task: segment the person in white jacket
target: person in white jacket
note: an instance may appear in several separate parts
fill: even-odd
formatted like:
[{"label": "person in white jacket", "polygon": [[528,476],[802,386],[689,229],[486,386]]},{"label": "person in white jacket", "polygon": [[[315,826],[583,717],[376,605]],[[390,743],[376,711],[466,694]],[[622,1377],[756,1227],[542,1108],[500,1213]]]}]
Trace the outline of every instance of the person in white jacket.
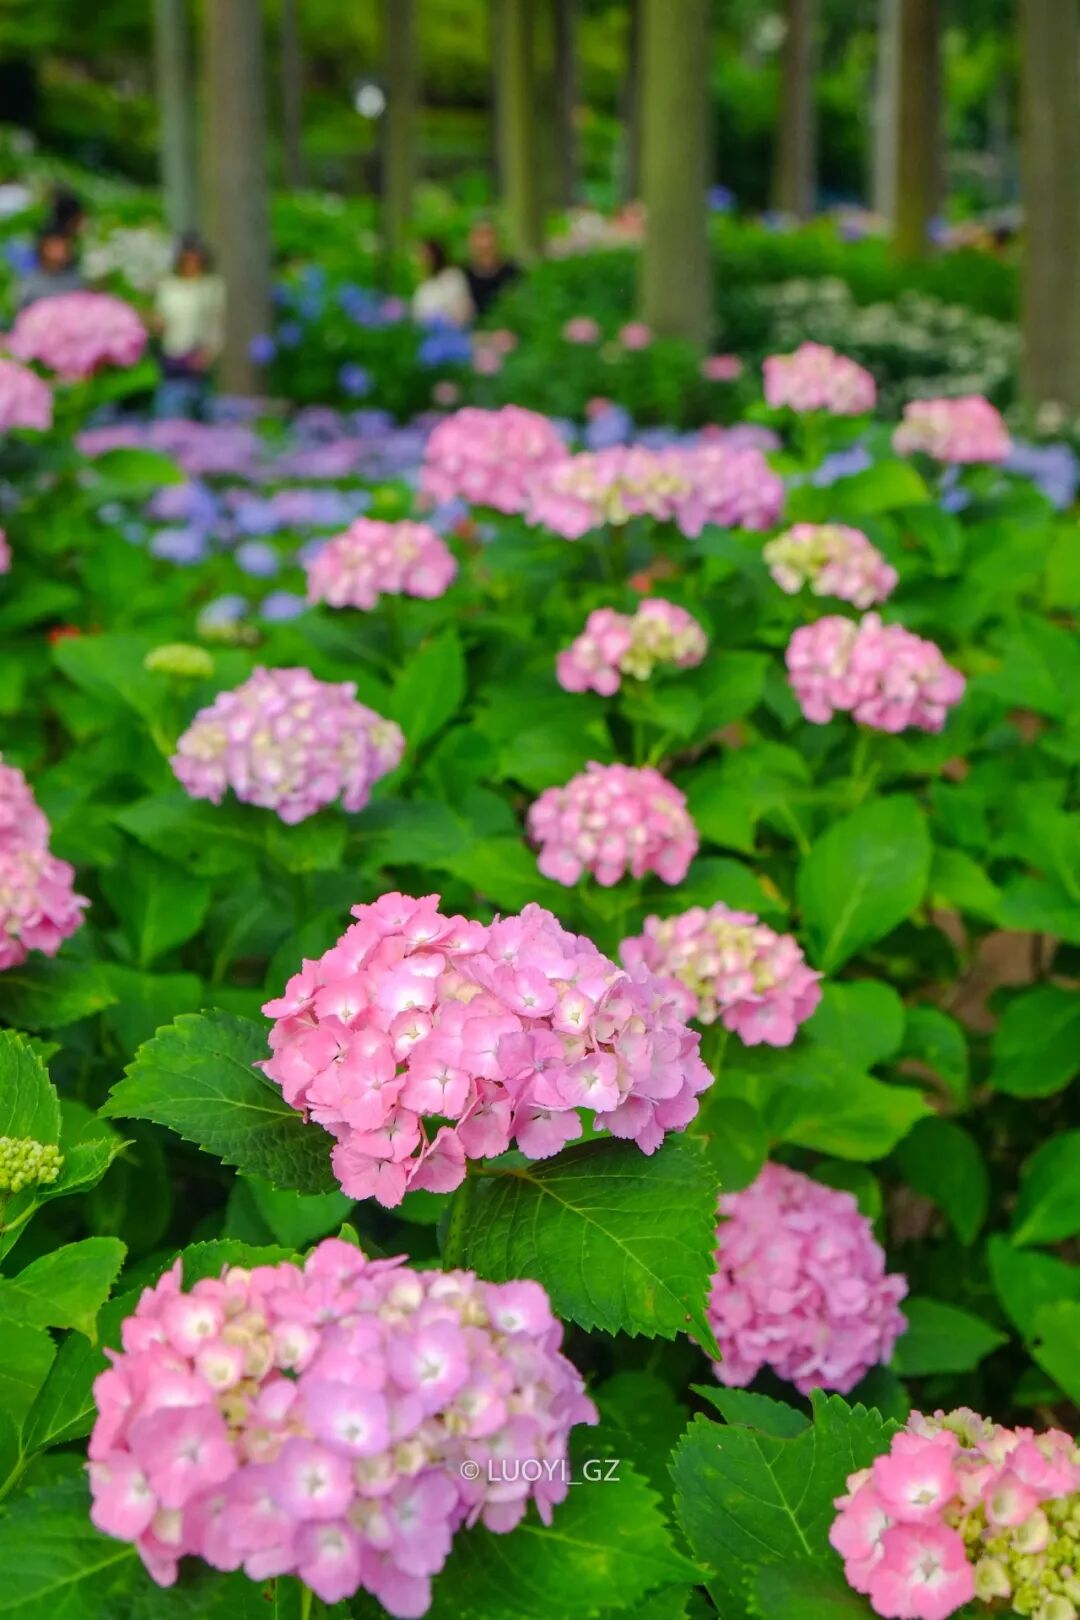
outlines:
[{"label": "person in white jacket", "polygon": [[435,240],[426,240],[418,244],[424,278],[413,295],[412,312],[414,320],[421,324],[440,324],[463,328],[471,324],[476,314],[464,272],[450,263],[445,248]]},{"label": "person in white jacket", "polygon": [[223,279],[213,272],[210,255],[202,240],[193,234],[180,239],[172,272],[158,284],[155,302],[155,325],[159,339],[162,373],[166,384],[185,385],[169,391],[183,396],[197,412],[205,401],[211,372],[223,345],[226,290]]}]

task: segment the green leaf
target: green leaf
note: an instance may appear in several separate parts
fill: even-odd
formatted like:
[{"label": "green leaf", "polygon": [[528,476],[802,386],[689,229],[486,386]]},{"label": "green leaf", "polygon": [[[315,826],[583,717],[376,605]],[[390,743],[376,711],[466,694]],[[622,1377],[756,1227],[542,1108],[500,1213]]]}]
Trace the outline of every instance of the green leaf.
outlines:
[{"label": "green leaf", "polygon": [[695,1392],[711,1402],[720,1412],[727,1423],[754,1430],[777,1439],[794,1439],[809,1428],[811,1422],[804,1413],[786,1403],[742,1389],[717,1386],[695,1386]]},{"label": "green leaf", "polygon": [[555,1312],[585,1328],[670,1339],[687,1331],[710,1349],[714,1343],[705,1313],[715,1229],[716,1180],[700,1142],[672,1135],[653,1156],[644,1156],[634,1144],[601,1139],[571,1148],[555,1158],[479,1179],[467,1234],[467,1263],[492,1282],[530,1276],[548,1288]]},{"label": "green leaf", "polygon": [[66,1336],[27,1414],[22,1428],[21,1443],[24,1454],[29,1454],[79,1438],[89,1432],[98,1411],[93,1396],[93,1382],[109,1363],[104,1352],[105,1345],[115,1348],[119,1345],[122,1322],[134,1312],[141,1290],[131,1290],[111,1299],[99,1312],[97,1343],[76,1332]]},{"label": "green leaf", "polygon": [[723,650],[714,652],[705,661],[693,683],[704,701],[701,725],[709,731],[716,731],[749,714],[761,700],[769,661],[768,655],[757,652]]},{"label": "green leaf", "polygon": [[989,1174],[979,1146],[969,1133],[953,1121],[934,1117],[919,1121],[897,1150],[897,1159],[904,1177],[914,1190],[932,1199],[947,1216],[962,1243],[971,1245],[987,1217],[990,1193]]},{"label": "green leaf", "polygon": [[115,998],[99,965],[90,961],[33,956],[17,968],[9,969],[0,976],[0,1021],[35,1032],[45,1030],[52,1031],[80,1021],[111,1006]]},{"label": "green leaf", "polygon": [[803,1568],[770,1564],[758,1571],[754,1583],[757,1615],[763,1620],[815,1620],[868,1620],[871,1613],[867,1601],[847,1585],[839,1568],[809,1572]]},{"label": "green leaf", "polygon": [[90,1523],[88,1486],[84,1477],[28,1493],[13,1503],[0,1517],[0,1565],[5,1573],[0,1585],[0,1616],[10,1615],[13,1620],[83,1620],[116,1612],[112,1606],[135,1580],[145,1579],[134,1546],[103,1535]]},{"label": "green leaf", "polygon": [[56,1353],[55,1343],[46,1329],[13,1320],[0,1312],[0,1341],[3,1345],[3,1354],[0,1358],[0,1412],[5,1413],[18,1425],[37,1397],[48,1375]]},{"label": "green leaf", "polygon": [[1080,1233],[1080,1131],[1065,1131],[1044,1142],[1028,1159],[1022,1169],[1011,1237],[1015,1245],[1053,1243]]},{"label": "green leaf", "polygon": [[13,1030],[0,1030],[0,1136],[32,1139],[44,1144],[56,1144],[60,1141],[61,1119],[59,1100],[43,1062],[33,1049],[27,1037]]},{"label": "green leaf", "polygon": [[802,1031],[806,1036],[820,1045],[842,1051],[854,1063],[869,1068],[893,1056],[900,1046],[904,1028],[905,1009],[897,992],[890,986],[876,980],[825,983],[821,1003]]},{"label": "green leaf", "polygon": [[783,917],[785,908],[774,892],[770,895],[750,867],[735,859],[719,857],[698,857],[693,861],[687,876],[679,890],[680,905],[687,909],[696,905],[707,907],[719,901],[739,910],[747,910],[757,915]]},{"label": "green leaf", "polygon": [[247,1183],[257,1209],[276,1240],[289,1249],[301,1250],[338,1229],[353,1207],[352,1201],[339,1191],[306,1196],[291,1190],[279,1190],[264,1181],[252,1177]]},{"label": "green leaf", "polygon": [[1034,1341],[1031,1347],[1033,1358],[1075,1404],[1080,1398],[1080,1300],[1060,1300],[1040,1307],[1034,1322]]},{"label": "green leaf", "polygon": [[843,1051],[808,1042],[785,1049],[758,1048],[741,1053],[722,1073],[719,1084],[724,1091],[737,1086],[744,1098],[759,1110],[774,1141],[784,1141],[845,1159],[871,1161],[890,1152],[918,1120],[932,1111],[920,1092],[910,1087],[883,1083],[860,1069]]},{"label": "green leaf", "polygon": [[705,1093],[699,1113],[690,1128],[690,1135],[704,1142],[714,1174],[718,1191],[733,1192],[749,1186],[759,1173],[768,1155],[769,1138],[765,1123],[756,1109],[742,1099],[726,1096],[715,1085]]},{"label": "green leaf", "polygon": [[138,967],[147,968],[162,955],[192,938],[204,924],[212,893],[211,883],[197,878],[130,842],[119,864],[100,873],[101,886],[121,925]]},{"label": "green leaf", "polygon": [[1070,944],[1080,944],[1080,903],[1068,896],[1057,883],[1047,879],[1021,876],[1007,883],[1002,892],[1000,920],[1002,926],[1012,931],[1049,933]]},{"label": "green leaf", "polygon": [[191,799],[182,790],[145,798],[115,813],[114,823],[150,850],[201,875],[216,876],[251,867],[263,851],[265,834],[255,810],[227,801],[219,806]]},{"label": "green leaf", "polygon": [[831,490],[837,503],[848,516],[867,516],[929,502],[931,498],[926,483],[910,463],[896,459],[882,459],[871,466],[848,477],[838,480]]},{"label": "green leaf", "polygon": [[275,816],[268,821],[266,835],[267,853],[271,861],[286,871],[296,874],[340,870],[343,862],[347,833],[347,822],[340,813],[331,810],[309,817],[297,824],[287,825]]},{"label": "green leaf", "polygon": [[886,936],[916,909],[925,892],[930,868],[931,846],[923,815],[911,797],[897,796],[870,802],[828,828],[801,862],[798,878],[798,895],[818,964],[827,972],[832,972],[860,950]]},{"label": "green leaf", "polygon": [[94,479],[106,480],[112,487],[111,493],[133,496],[149,496],[162,486],[183,482],[185,474],[175,461],[157,451],[131,447],[119,447],[102,453],[93,459],[92,470]]},{"label": "green leaf", "polygon": [[954,1100],[961,1103],[966,1102],[969,1085],[969,1058],[966,1032],[957,1020],[933,1006],[917,1005],[908,1008],[901,1057],[913,1061],[929,1070],[943,1082]]},{"label": "green leaf", "polygon": [[1033,1338],[1037,1316],[1044,1306],[1067,1300],[1080,1302],[1080,1267],[1034,1250],[1018,1250],[1001,1234],[989,1238],[987,1253],[991,1276],[996,1294],[1007,1315],[1025,1339]]},{"label": "green leaf", "polygon": [[183,1014],[142,1047],[101,1110],[105,1116],[146,1119],[169,1128],[226,1163],[277,1186],[307,1193],[333,1191],[337,1185],[329,1164],[330,1139],[320,1127],[308,1123],[285,1102],[278,1087],[252,1065],[268,1054],[265,1028],[251,1021],[218,1010],[199,1015]]},{"label": "green leaf", "polygon": [[496,836],[476,841],[462,852],[445,856],[436,864],[471,886],[479,896],[508,911],[519,911],[532,900],[550,909],[558,911],[565,904],[566,890],[539,874],[536,854],[520,838]]},{"label": "green leaf", "polygon": [[119,1274],[126,1252],[124,1244],[113,1237],[91,1237],[61,1247],[29,1263],[16,1277],[0,1279],[0,1315],[37,1327],[72,1328],[93,1340],[97,1316]]},{"label": "green leaf", "polygon": [[665,1380],[654,1373],[637,1370],[619,1371],[590,1391],[600,1411],[605,1436],[611,1439],[613,1453],[637,1470],[662,1497],[670,1494],[669,1459],[688,1421],[689,1413]]},{"label": "green leaf", "polygon": [[392,714],[404,731],[411,752],[415,752],[453,717],[464,700],[466,685],[465,660],[457,630],[449,629],[421,647],[397,677],[393,691]]},{"label": "green leaf", "polygon": [[1045,984],[1018,994],[1008,1002],[993,1040],[993,1063],[989,1080],[996,1090],[1020,1097],[1047,1097],[1063,1089],[1080,1070],[1080,992]]},{"label": "green leaf", "polygon": [[905,1300],[901,1308],[909,1326],[897,1344],[892,1365],[901,1377],[923,1376],[928,1374],[966,1372],[972,1369],[989,1354],[1007,1341],[1006,1336],[981,1318],[959,1308],[934,1299],[915,1297]]},{"label": "green leaf", "polygon": [[199,1011],[209,997],[197,975],[190,973],[172,973],[152,974],[111,962],[103,965],[103,971],[116,1001],[103,1015],[105,1026],[126,1055],[132,1055],[143,1042],[149,1040],[160,1026],[169,1022],[181,1013]]},{"label": "green leaf", "polygon": [[934,849],[928,886],[928,894],[933,905],[952,909],[996,924],[1000,921],[1002,896],[999,888],[989,879],[984,870],[971,856],[960,850],[938,846]]}]

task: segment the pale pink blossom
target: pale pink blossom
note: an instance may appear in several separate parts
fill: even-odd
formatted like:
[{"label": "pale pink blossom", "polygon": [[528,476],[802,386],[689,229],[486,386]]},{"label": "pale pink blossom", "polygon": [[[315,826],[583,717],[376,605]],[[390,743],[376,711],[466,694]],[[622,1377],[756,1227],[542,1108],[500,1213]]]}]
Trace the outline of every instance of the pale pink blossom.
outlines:
[{"label": "pale pink blossom", "polygon": [[17,316],[7,341],[8,351],[20,361],[35,361],[67,380],[81,380],[106,366],[129,368],[141,358],[147,343],[147,331],[133,308],[121,299],[102,293],[76,290],[37,300]]},{"label": "pale pink blossom", "polygon": [[569,319],[562,328],[562,336],[568,342],[579,345],[592,345],[599,341],[601,334],[600,326],[591,316],[579,315]]},{"label": "pale pink blossom", "polygon": [[622,326],[617,333],[617,340],[626,351],[640,351],[650,346],[653,340],[653,331],[646,323],[639,321],[632,321]]},{"label": "pale pink blossom", "polygon": [[794,594],[808,584],[813,595],[848,601],[860,609],[868,608],[887,599],[898,582],[898,574],[862,531],[842,524],[799,523],[766,543],[763,554],[774,580],[787,593]]},{"label": "pale pink blossom", "polygon": [[74,869],[50,853],[50,827],[22,771],[0,761],[0,973],[22,964],[31,950],[54,956],[63,942],[80,927],[87,900],[73,892]]},{"label": "pale pink blossom", "polygon": [[685,795],[653,768],[590,763],[564,786],[547,788],[530,808],[527,819],[529,836],[539,847],[538,866],[543,875],[565,885],[573,885],[587,871],[605,888],[617,883],[628,873],[637,879],[652,871],[668,884],[681,884],[699,845],[698,834],[686,806]]},{"label": "pale pink blossom", "polygon": [[765,399],[772,408],[786,407],[798,413],[819,412],[845,416],[872,413],[876,403],[876,386],[872,375],[856,362],[828,346],[805,341],[794,353],[767,357],[763,365]]},{"label": "pale pink blossom", "polygon": [[893,447],[899,454],[924,453],[943,463],[955,464],[1003,462],[1011,452],[1011,440],[1003,418],[996,408],[982,395],[910,401],[904,408],[902,422],[893,433]]},{"label": "pale pink blossom", "polygon": [[743,373],[745,368],[742,360],[735,354],[716,354],[705,357],[700,364],[701,375],[708,381],[719,382],[729,382],[737,380]]},{"label": "pale pink blossom", "polygon": [[966,684],[963,675],[947,663],[938,646],[897,625],[883,625],[878,615],[870,613],[857,622],[833,615],[795,629],[785,653],[789,679],[806,719],[816,724],[826,724],[836,712],[850,712],[855,720],[874,729],[895,733],[911,728],[937,733],[943,728],[949,709],[961,700]]},{"label": "pale pink blossom", "polygon": [[391,523],[360,517],[346,531],[328,541],[306,566],[309,602],[323,601],[334,607],[355,607],[369,612],[376,607],[381,595],[404,595],[432,599],[443,595],[457,574],[457,563],[443,540],[429,525],[406,521]]},{"label": "pale pink blossom", "polygon": [[438,424],[427,441],[421,473],[421,489],[431,500],[440,502],[460,498],[507,513],[523,512],[527,503],[529,483],[537,471],[567,457],[565,445],[553,423],[545,416],[510,404],[497,411],[465,407]]},{"label": "pale pink blossom", "polygon": [[592,611],[584,629],[571,645],[556,656],[557,679],[564,690],[577,692],[591,690],[610,696],[619,689],[624,675],[645,681],[659,664],[670,664],[680,669],[700,665],[707,651],[707,637],[698,622],[684,609],[662,598],[645,598],[631,616],[606,607]]},{"label": "pale pink blossom", "polygon": [[13,360],[0,357],[0,434],[19,429],[46,431],[52,426],[53,414],[52,392],[44,380],[27,367]]},{"label": "pale pink blossom", "polygon": [[0,529],[0,575],[10,572],[12,564],[12,552],[10,544],[4,531]]}]

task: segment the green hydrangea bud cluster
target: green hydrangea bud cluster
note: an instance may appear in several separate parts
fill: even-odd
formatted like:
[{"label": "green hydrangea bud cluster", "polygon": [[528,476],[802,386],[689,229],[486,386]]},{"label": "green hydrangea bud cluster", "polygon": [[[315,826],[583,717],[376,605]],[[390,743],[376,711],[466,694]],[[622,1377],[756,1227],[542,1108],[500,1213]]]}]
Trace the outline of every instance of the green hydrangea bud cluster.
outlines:
[{"label": "green hydrangea bud cluster", "polygon": [[974,1561],[976,1596],[985,1604],[1007,1599],[1011,1613],[1036,1620],[1080,1620],[1080,1492],[1046,1502],[1018,1525],[1007,1527],[988,1526],[982,1505],[956,1524]]},{"label": "green hydrangea bud cluster", "polygon": [[190,643],[169,643],[153,648],[144,658],[144,666],[148,672],[186,679],[210,678],[214,671],[214,660],[211,654],[203,648]]},{"label": "green hydrangea bud cluster", "polygon": [[17,1192],[31,1185],[48,1185],[56,1181],[62,1167],[63,1159],[58,1148],[54,1145],[41,1143],[31,1138],[17,1138],[2,1136],[0,1140],[0,1192]]}]

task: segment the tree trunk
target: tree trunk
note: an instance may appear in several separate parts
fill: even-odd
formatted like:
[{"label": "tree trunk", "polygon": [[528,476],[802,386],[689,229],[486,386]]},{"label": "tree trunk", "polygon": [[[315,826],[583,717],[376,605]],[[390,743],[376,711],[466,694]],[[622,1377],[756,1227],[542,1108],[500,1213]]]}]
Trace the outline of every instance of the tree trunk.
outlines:
[{"label": "tree trunk", "polygon": [[250,357],[251,340],[271,330],[271,271],[267,181],[265,164],[266,125],[263,22],[261,0],[209,0],[204,12],[205,67],[208,128],[210,225],[227,291],[225,339],[221,368],[223,386],[232,393],[253,394],[259,391],[259,370]]},{"label": "tree trunk", "polygon": [[387,103],[382,125],[382,216],[384,244],[388,260],[394,260],[405,251],[411,233],[416,162],[416,134],[418,110],[418,68],[415,0],[381,0],[380,9],[382,64]]},{"label": "tree trunk", "polygon": [[940,39],[939,0],[899,0],[896,166],[894,252],[899,259],[918,259],[926,254],[929,226],[938,205],[939,183],[940,99],[938,92]]},{"label": "tree trunk", "polygon": [[641,46],[642,194],[647,214],[647,235],[641,259],[639,298],[641,318],[660,336],[682,338],[704,347],[711,325],[711,295],[707,233],[709,0],[643,0]]},{"label": "tree trunk", "polygon": [[620,194],[623,202],[635,201],[640,197],[641,177],[641,13],[643,0],[628,0],[629,9],[626,65],[621,102],[621,115],[623,128]]},{"label": "tree trunk", "polygon": [[873,166],[871,178],[871,206],[874,212],[890,222],[895,219],[895,193],[897,173],[897,124],[899,81],[899,34],[900,0],[879,0],[879,20],[877,36],[877,58],[873,108]]},{"label": "tree trunk", "polygon": [[280,17],[280,55],[283,175],[286,187],[296,190],[304,186],[303,139],[303,108],[304,74],[299,5],[299,0],[281,0]]},{"label": "tree trunk", "polygon": [[786,31],[784,40],[775,191],[775,203],[780,212],[802,219],[810,218],[814,210],[817,170],[815,85],[816,63],[816,0],[786,0]]},{"label": "tree trunk", "polygon": [[1026,398],[1035,405],[1051,402],[1080,411],[1080,279],[1076,273],[1080,253],[1080,10],[1076,0],[1020,0],[1022,179],[1025,225],[1022,296],[1023,386]]},{"label": "tree trunk", "polygon": [[501,187],[514,252],[525,261],[537,257],[544,246],[539,157],[535,113],[537,97],[534,30],[535,0],[497,0],[498,22],[494,32],[496,79],[497,133]]},{"label": "tree trunk", "polygon": [[154,19],[155,73],[160,120],[160,168],[168,225],[175,235],[194,230],[198,223],[198,177],[191,39],[186,0],[155,0]]},{"label": "tree trunk", "polygon": [[571,207],[577,199],[578,168],[576,118],[579,96],[578,65],[576,42],[579,0],[552,0],[553,8],[558,203],[564,207]]}]

